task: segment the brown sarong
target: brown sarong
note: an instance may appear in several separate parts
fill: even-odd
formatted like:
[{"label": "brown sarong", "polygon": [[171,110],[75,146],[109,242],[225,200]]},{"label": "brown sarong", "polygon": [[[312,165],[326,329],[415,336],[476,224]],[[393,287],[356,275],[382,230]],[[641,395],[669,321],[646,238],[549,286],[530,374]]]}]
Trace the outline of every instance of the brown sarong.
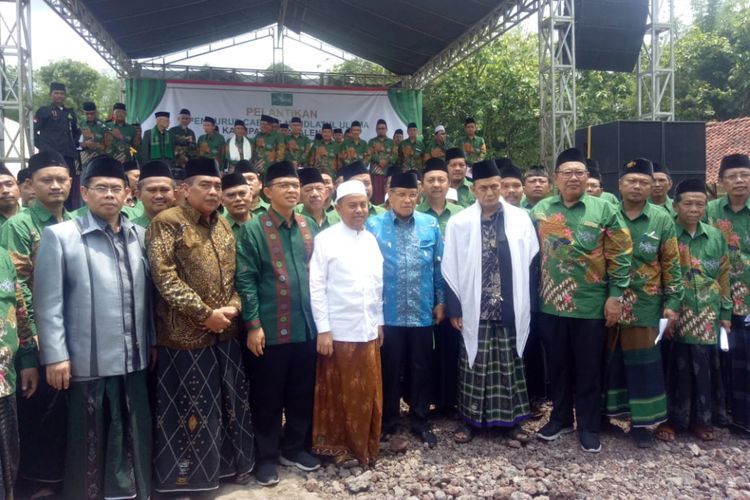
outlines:
[{"label": "brown sarong", "polygon": [[369,342],[333,342],[333,353],[330,357],[318,355],[317,362],[313,425],[313,453],[328,456],[353,456],[364,466],[370,465],[378,457],[382,415],[382,381],[379,343],[377,339]]}]

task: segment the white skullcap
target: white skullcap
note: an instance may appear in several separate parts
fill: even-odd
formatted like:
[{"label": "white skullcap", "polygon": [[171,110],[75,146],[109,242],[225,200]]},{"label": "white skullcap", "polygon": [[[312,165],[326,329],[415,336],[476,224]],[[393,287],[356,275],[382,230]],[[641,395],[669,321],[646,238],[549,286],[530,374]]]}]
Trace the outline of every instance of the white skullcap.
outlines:
[{"label": "white skullcap", "polygon": [[447,192],[446,199],[449,200],[457,202],[458,200],[458,194],[456,189],[454,188],[449,188]]},{"label": "white skullcap", "polygon": [[445,128],[443,125],[439,125],[435,127],[434,132],[436,134],[439,132],[445,132]]},{"label": "white skullcap", "polygon": [[336,191],[336,197],[337,201],[348,195],[356,194],[367,195],[365,186],[362,181],[356,180],[349,180],[344,182],[339,185]]}]

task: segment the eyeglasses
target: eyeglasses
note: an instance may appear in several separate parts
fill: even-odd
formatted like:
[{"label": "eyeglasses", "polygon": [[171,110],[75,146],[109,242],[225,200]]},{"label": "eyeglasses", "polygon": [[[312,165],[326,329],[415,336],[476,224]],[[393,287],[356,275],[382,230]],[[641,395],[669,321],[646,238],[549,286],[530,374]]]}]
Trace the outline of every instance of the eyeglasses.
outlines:
[{"label": "eyeglasses", "polygon": [[115,186],[97,185],[92,187],[87,187],[87,189],[94,192],[99,195],[105,195],[110,192],[116,196],[124,191],[124,187],[120,186]]},{"label": "eyeglasses", "polygon": [[750,173],[737,173],[739,174],[734,174],[726,176],[723,177],[723,180],[728,180],[726,181],[732,182],[741,181],[739,180],[745,181],[750,179]]},{"label": "eyeglasses", "polygon": [[573,177],[579,178],[583,178],[587,175],[587,171],[583,170],[567,170],[565,171],[559,171],[557,175],[564,179],[570,179]]},{"label": "eyeglasses", "polygon": [[297,182],[277,182],[279,183],[274,183],[269,185],[269,187],[277,187],[281,189],[282,190],[299,190],[301,186],[301,184]]}]

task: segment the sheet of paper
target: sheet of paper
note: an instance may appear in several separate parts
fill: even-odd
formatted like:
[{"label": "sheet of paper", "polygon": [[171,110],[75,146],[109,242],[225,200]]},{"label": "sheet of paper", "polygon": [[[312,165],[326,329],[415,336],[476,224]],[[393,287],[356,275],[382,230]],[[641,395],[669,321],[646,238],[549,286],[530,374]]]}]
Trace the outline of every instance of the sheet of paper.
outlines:
[{"label": "sheet of paper", "polygon": [[659,332],[657,337],[655,340],[655,345],[657,345],[662,338],[666,329],[668,323],[668,319],[664,318],[661,318],[659,322]]},{"label": "sheet of paper", "polygon": [[724,327],[720,327],[719,338],[719,345],[721,350],[725,352],[729,351],[729,346],[728,335]]}]

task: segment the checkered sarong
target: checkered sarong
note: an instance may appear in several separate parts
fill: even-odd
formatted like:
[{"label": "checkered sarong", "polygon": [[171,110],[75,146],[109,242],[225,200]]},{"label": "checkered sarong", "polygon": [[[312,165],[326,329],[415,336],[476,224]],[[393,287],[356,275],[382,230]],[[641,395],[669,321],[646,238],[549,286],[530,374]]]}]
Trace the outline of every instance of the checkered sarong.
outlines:
[{"label": "checkered sarong", "polygon": [[157,359],[156,418],[154,455],[155,489],[160,492],[200,491],[218,488],[220,478],[250,473],[254,465],[254,437],[248,398],[248,385],[242,364],[240,342],[235,338],[209,347],[183,351],[159,346]]},{"label": "checkered sarong", "polygon": [[511,427],[528,417],[529,409],[523,362],[516,352],[516,341],[514,329],[502,327],[498,322],[480,321],[478,336],[478,352],[473,367],[469,367],[466,349],[462,342],[459,360],[458,394],[458,408],[466,422],[478,427]]}]

